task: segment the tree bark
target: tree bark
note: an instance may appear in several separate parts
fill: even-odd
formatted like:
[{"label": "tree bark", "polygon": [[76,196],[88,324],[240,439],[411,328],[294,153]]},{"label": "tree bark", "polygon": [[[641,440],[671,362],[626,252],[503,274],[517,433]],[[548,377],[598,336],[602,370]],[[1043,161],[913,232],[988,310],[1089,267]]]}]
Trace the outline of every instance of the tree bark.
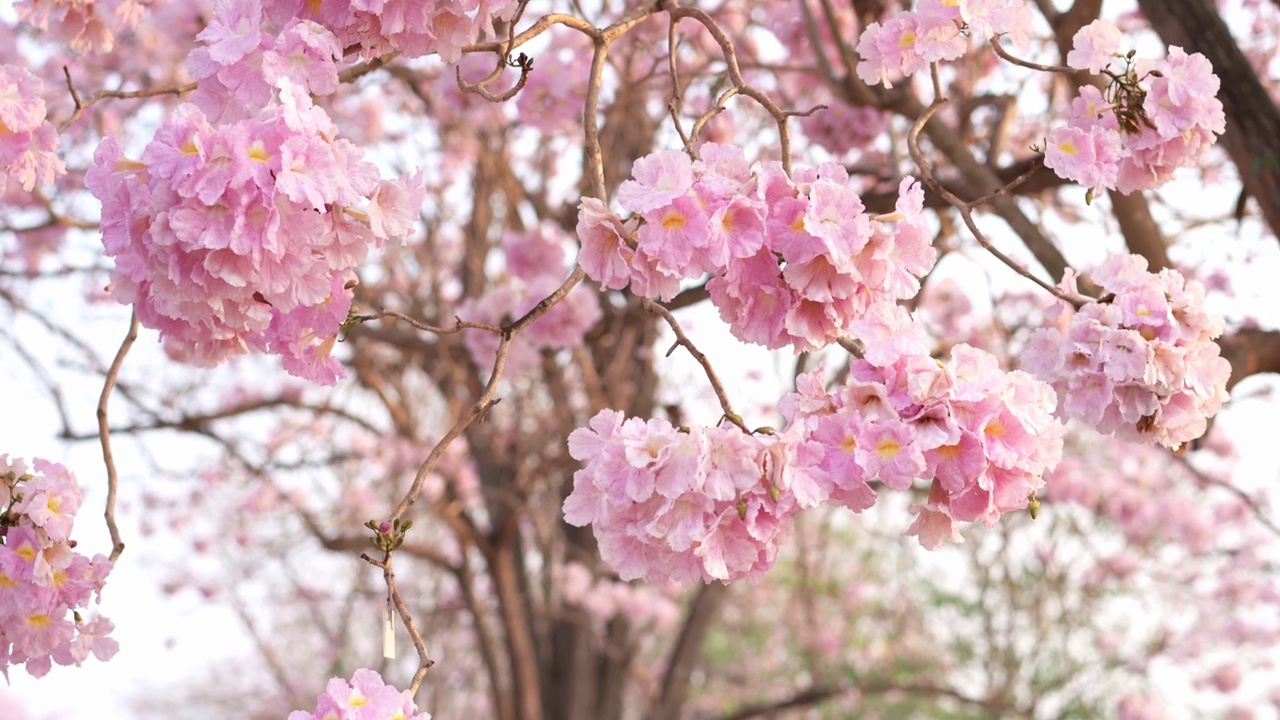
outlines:
[{"label": "tree bark", "polygon": [[727,587],[720,583],[711,583],[701,587],[690,605],[687,617],[676,644],[671,653],[663,679],[660,693],[649,714],[650,720],[667,720],[679,717],[688,695],[691,675],[697,661],[701,658],[702,648],[708,633],[728,592]]}]

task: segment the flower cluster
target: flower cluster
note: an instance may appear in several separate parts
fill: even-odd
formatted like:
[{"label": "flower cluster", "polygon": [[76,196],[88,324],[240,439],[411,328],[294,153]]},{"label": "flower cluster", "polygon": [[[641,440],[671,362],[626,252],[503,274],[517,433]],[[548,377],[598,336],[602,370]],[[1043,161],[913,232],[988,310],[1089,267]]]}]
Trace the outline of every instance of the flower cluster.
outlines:
[{"label": "flower cluster", "polygon": [[1106,21],[1097,20],[1078,31],[1067,60],[1071,67],[1105,75],[1110,79],[1105,91],[1086,84],[1074,99],[1067,125],[1050,130],[1045,147],[1045,164],[1060,177],[1075,181],[1090,189],[1090,197],[1105,187],[1126,193],[1157,188],[1169,180],[1176,169],[1195,164],[1225,129],[1224,109],[1216,97],[1220,82],[1206,58],[1198,53],[1187,55],[1180,47],[1172,46],[1167,57],[1157,62],[1134,60],[1133,53],[1120,54],[1122,38],[1119,30]]},{"label": "flower cluster", "polygon": [[199,110],[187,104],[170,116],[137,161],[124,156],[118,141],[108,136],[99,147],[85,184],[103,202],[102,229],[106,255],[116,258],[112,292],[119,302],[133,303],[143,325],[160,330],[167,351],[176,358],[207,367],[252,350],[280,354],[289,373],[330,385],[343,373],[330,351],[349,313],[356,268],[372,247],[410,232],[425,193],[419,176],[384,182],[358,149],[340,137],[326,114],[286,78],[279,81],[279,103],[255,119],[213,127]]},{"label": "flower cluster", "polygon": [[519,3],[515,0],[466,0],[462,2],[443,2],[439,0],[325,0],[304,3],[298,0],[261,0],[266,21],[283,26],[291,17],[316,21],[336,34],[343,48],[359,46],[365,56],[376,56],[392,52],[411,58],[437,53],[446,61],[453,62],[459,58],[463,47],[479,39],[492,37],[494,20],[510,20]]},{"label": "flower cluster", "polygon": [[59,41],[66,42],[76,53],[106,53],[112,51],[116,34],[135,27],[143,15],[149,3],[144,0],[20,0],[14,6],[18,18],[43,31],[50,31]]},{"label": "flower cluster", "polygon": [[564,504],[566,522],[579,526],[593,524],[602,557],[625,579],[665,576],[681,583],[757,577],[769,568],[796,512],[828,501],[859,512],[875,504],[874,480],[893,490],[909,490],[918,479],[933,478],[928,503],[914,507],[918,519],[907,531],[932,550],[946,540],[958,542],[957,523],[979,521],[992,527],[1003,513],[1027,507],[1029,497],[1043,485],[1043,475],[1061,460],[1063,427],[1053,416],[1056,400],[1050,387],[1025,372],[1002,372],[993,354],[965,345],[954,346],[950,366],[930,358],[925,333],[901,306],[881,305],[855,324],[854,333],[866,351],[851,363],[848,381],[832,395],[825,390],[821,370],[800,377],[797,392],[782,399],[781,411],[788,424],[785,433],[747,433],[736,427],[677,429],[661,419],[624,419],[622,413],[606,409],[569,437],[570,455],[584,463]]},{"label": "flower cluster", "polygon": [[190,100],[214,123],[232,122],[249,118],[271,101],[277,81],[286,77],[296,86],[313,95],[328,95],[336,91],[339,84],[337,62],[343,55],[343,45],[332,31],[317,22],[290,17],[278,25],[266,23],[259,0],[228,0],[217,5],[212,20],[196,37],[205,44],[191,51],[186,62],[188,72],[200,84]]},{"label": "flower cluster", "polygon": [[431,714],[424,712],[419,714],[409,691],[399,691],[385,683],[377,671],[362,668],[355,671],[350,682],[336,677],[329,681],[324,692],[317,697],[315,712],[298,710],[290,713],[287,720],[431,720]]},{"label": "flower cluster", "polygon": [[585,465],[575,473],[573,491],[564,502],[565,521],[578,527],[593,524],[601,556],[625,581],[645,577],[669,578],[680,584],[761,576],[771,566],[790,526],[790,516],[802,507],[814,506],[824,498],[814,484],[824,480],[807,475],[801,461],[787,462],[787,455],[798,455],[791,440],[745,432],[733,425],[710,428],[677,429],[662,419],[625,418],[621,412],[605,409],[568,437],[570,454]]},{"label": "flower cluster", "polygon": [[[1092,280],[1107,294],[1077,310],[1064,309],[1058,319],[1058,326],[1037,330],[1022,357],[1023,367],[1051,384],[1061,397],[1058,414],[1078,419],[1102,432],[1139,442],[1152,440],[1173,450],[1203,434],[1209,419],[1227,398],[1226,385],[1231,369],[1214,340],[1222,331],[1222,321],[1203,312],[1204,290],[1199,282],[1185,280],[1179,272],[1167,269],[1157,274],[1148,273],[1146,260],[1138,255],[1109,257],[1092,275]],[[1069,274],[1062,286],[1075,293],[1075,278]]]},{"label": "flower cluster", "polygon": [[[506,264],[505,272],[495,279],[495,287],[480,297],[470,298],[459,304],[456,315],[463,320],[499,325],[521,317],[558,288],[568,275],[566,245],[564,235],[546,224],[532,232],[508,232],[502,239]],[[551,307],[544,316],[512,339],[505,366],[508,376],[514,376],[538,365],[542,350],[558,350],[579,344],[586,332],[603,316],[595,292],[574,291]],[[467,332],[464,341],[475,362],[482,367],[492,367],[500,338],[495,332]]]},{"label": "flower cluster", "polygon": [[189,53],[186,69],[200,84],[191,100],[215,123],[245,119],[267,104],[278,81],[284,77],[315,95],[329,95],[339,86],[338,64],[347,48],[359,47],[367,58],[395,51],[409,58],[438,53],[449,62],[458,60],[462,47],[491,32],[492,20],[509,17],[518,4],[512,0],[483,0],[461,3],[414,0],[361,0],[357,2],[299,2],[295,0],[223,0],[218,3],[209,24],[196,37],[205,44]]},{"label": "flower cluster", "polygon": [[913,296],[919,290],[919,278],[932,268],[937,256],[923,213],[923,189],[909,177],[900,183],[897,213],[875,217],[866,214],[859,195],[849,187],[847,171],[836,163],[797,169],[789,176],[777,162],[748,166],[739,147],[709,143],[702,145],[696,162],[680,151],[662,151],[635,161],[632,178],[619,186],[618,203],[635,215],[624,223],[593,197],[582,200],[577,229],[582,245],[579,262],[588,275],[610,289],[629,287],[639,295],[668,299],[677,294],[681,281],[713,274],[706,286],[722,318],[737,338],[774,349],[791,345],[798,351],[814,350],[832,343],[872,306]]},{"label": "flower cluster", "polygon": [[52,182],[57,177],[65,173],[65,165],[56,155],[59,145],[57,130],[46,120],[46,106],[41,94],[43,87],[41,80],[24,68],[13,65],[0,65],[0,171],[0,194],[4,193],[9,180],[16,180],[25,190],[30,191],[38,184]]},{"label": "flower cluster", "polygon": [[823,389],[818,371],[803,377],[796,393],[784,399],[782,409],[788,422],[804,426],[805,434],[822,448],[818,467],[835,478],[844,495],[832,498],[858,512],[873,501],[868,482],[876,478],[890,489],[907,490],[919,479],[933,478],[927,503],[913,507],[918,519],[907,531],[931,550],[946,540],[960,542],[956,523],[980,521],[991,528],[1004,513],[1027,507],[1029,496],[1044,485],[1043,475],[1061,460],[1063,427],[1053,416],[1056,400],[1050,387],[1023,371],[1002,372],[994,355],[962,343],[951,348],[951,363],[943,365],[929,356],[925,333],[901,306],[892,306],[860,322],[854,332],[865,348],[864,357],[852,360],[845,385],[830,396]]},{"label": "flower cluster", "polygon": [[24,461],[0,454],[0,673],[7,675],[9,666],[25,664],[26,671],[37,678],[46,674],[54,661],[61,665],[79,665],[91,655],[106,662],[118,651],[118,644],[108,636],[114,625],[101,615],[85,622],[79,613],[100,593],[112,566],[101,553],[91,559],[74,551],[76,543],[70,538],[74,517],[80,506],[81,494],[74,476],[62,465],[36,458],[30,471]]},{"label": "flower cluster", "polygon": [[1032,18],[1028,6],[1020,0],[981,0],[977,2],[948,2],[944,0],[922,0],[913,10],[898,13],[883,23],[871,23],[861,34],[857,47],[861,59],[856,68],[859,77],[869,84],[892,87],[892,82],[924,69],[931,63],[958,59],[967,51],[969,36],[985,39],[1001,34],[1008,34],[1019,47],[1027,47]]}]

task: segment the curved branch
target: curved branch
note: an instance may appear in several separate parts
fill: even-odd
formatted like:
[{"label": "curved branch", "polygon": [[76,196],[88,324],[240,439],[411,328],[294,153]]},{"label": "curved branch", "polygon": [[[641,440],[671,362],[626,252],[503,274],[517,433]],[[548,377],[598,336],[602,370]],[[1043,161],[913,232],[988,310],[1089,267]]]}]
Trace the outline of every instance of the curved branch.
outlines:
[{"label": "curved branch", "polygon": [[60,134],[74,124],[88,107],[104,99],[134,99],[154,97],[167,94],[180,95],[193,91],[198,87],[198,82],[192,82],[184,84],[148,90],[129,91],[111,90],[101,90],[83,100],[74,87],[68,67],[64,66],[63,70],[67,87],[74,104],[74,112],[57,127]]},{"label": "curved branch", "polygon": [[107,472],[108,486],[106,506],[104,513],[106,523],[113,545],[109,560],[113,565],[124,550],[124,546],[116,522],[115,513],[118,491],[118,474],[115,464],[110,442],[110,431],[108,417],[108,402],[115,386],[125,358],[137,337],[140,325],[135,311],[131,316],[129,329],[106,375],[96,410],[103,457]]}]

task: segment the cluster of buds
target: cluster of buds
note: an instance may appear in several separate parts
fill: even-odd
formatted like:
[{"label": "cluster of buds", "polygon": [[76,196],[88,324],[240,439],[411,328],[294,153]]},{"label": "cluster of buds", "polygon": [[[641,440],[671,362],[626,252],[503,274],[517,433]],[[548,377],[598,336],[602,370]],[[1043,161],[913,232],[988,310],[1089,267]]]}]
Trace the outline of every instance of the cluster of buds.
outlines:
[{"label": "cluster of buds", "polygon": [[413,526],[412,520],[397,520],[391,523],[385,521],[379,522],[368,520],[364,526],[376,533],[370,540],[376,548],[385,553],[389,553],[395,551],[403,544],[406,532]]}]

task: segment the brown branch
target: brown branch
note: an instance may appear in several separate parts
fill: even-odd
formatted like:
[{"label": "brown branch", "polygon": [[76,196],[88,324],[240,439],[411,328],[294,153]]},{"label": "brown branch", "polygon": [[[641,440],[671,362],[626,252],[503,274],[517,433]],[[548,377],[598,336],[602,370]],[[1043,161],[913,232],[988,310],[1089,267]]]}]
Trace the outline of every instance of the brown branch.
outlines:
[{"label": "brown branch", "polygon": [[504,102],[514,97],[525,87],[533,67],[533,62],[522,52],[513,63],[520,71],[520,75],[513,87],[501,93],[494,93],[487,89],[488,85],[497,80],[501,75],[504,69],[510,65],[510,61],[504,56],[499,56],[497,65],[494,71],[484,78],[474,83],[463,79],[460,66],[455,69],[455,78],[460,89],[466,94],[476,94],[491,102],[498,103]]},{"label": "brown branch", "polygon": [[1280,538],[1280,528],[1267,514],[1255,498],[1236,486],[1230,483],[1202,472],[1192,464],[1185,454],[1170,453],[1169,454],[1202,483],[1218,487],[1232,494],[1250,510],[1258,522],[1273,534]]},{"label": "brown branch", "polygon": [[[935,119],[930,119],[923,126],[923,132],[933,144],[956,168],[975,191],[990,196],[993,212],[1002,218],[1019,237],[1051,278],[1056,280],[1062,277],[1069,266],[1062,254],[1016,204],[1012,198],[998,194],[1002,184],[999,178],[990,167],[977,161],[972,152],[955,134],[952,128]],[[936,99],[931,111],[910,95],[902,95],[894,98],[886,107],[917,122],[927,111],[931,115],[937,112]],[[941,188],[935,179],[934,188]]]},{"label": "brown branch", "polygon": [[931,119],[947,101],[940,91],[937,67],[935,62],[931,67],[935,90],[935,100],[918,117],[907,137],[910,155],[920,170],[926,184],[958,210],[965,224],[981,246],[1015,272],[1031,281],[1056,297],[1077,307],[1087,302],[1087,298],[1072,295],[1037,277],[1016,261],[993,246],[978,227],[972,216],[972,205],[958,198],[939,183],[934,176],[932,163],[919,147],[919,136]]},{"label": "brown branch", "polygon": [[107,472],[108,488],[104,516],[112,543],[112,549],[109,560],[113,565],[125,548],[116,523],[115,514],[118,491],[118,474],[115,464],[110,442],[110,431],[108,417],[108,402],[115,386],[125,358],[138,336],[139,322],[135,311],[131,316],[129,329],[117,352],[113,361],[106,374],[96,411],[103,457]]},{"label": "brown branch", "polygon": [[81,98],[74,87],[68,67],[64,66],[63,69],[67,87],[74,103],[74,112],[58,126],[58,132],[62,133],[74,123],[88,107],[104,99],[133,99],[154,97],[164,95],[181,95],[195,90],[198,86],[198,82],[192,82],[180,85],[170,86],[148,90],[128,91],[112,90],[101,90],[85,99]]},{"label": "brown branch", "polygon": [[516,48],[521,46],[540,35],[555,25],[561,25],[581,32],[594,40],[601,37],[601,31],[585,20],[576,16],[558,13],[551,13],[541,17],[528,29],[504,41],[499,41],[476,43],[463,46],[462,53],[492,52],[506,55]]},{"label": "brown branch", "polygon": [[990,39],[990,44],[997,55],[1008,62],[1021,67],[1044,72],[1067,74],[1071,74],[1077,71],[1069,66],[1039,64],[1024,60],[1014,56],[1004,49],[1000,41],[1002,34],[994,36]]},{"label": "brown branch", "polygon": [[340,83],[348,83],[386,66],[400,56],[400,51],[393,51],[388,53],[357,64],[347,68],[338,73]]},{"label": "brown branch", "polygon": [[671,312],[661,305],[648,298],[642,298],[641,303],[645,310],[660,317],[665,320],[676,336],[676,340],[666,354],[668,358],[679,347],[684,347],[703,369],[714,391],[724,413],[724,417],[745,432],[750,432],[739,415],[734,412],[724,387],[707,358],[689,339]]},{"label": "brown branch", "polygon": [[397,588],[393,571],[391,553],[386,552],[382,561],[378,561],[363,552],[360,557],[367,562],[383,570],[384,580],[388,589],[389,600],[393,604],[409,634],[419,658],[419,665],[407,689],[412,697],[416,695],[428,671],[436,663],[430,657],[425,641]]},{"label": "brown branch", "polygon": [[778,129],[782,165],[785,172],[790,175],[791,167],[791,141],[787,123],[788,118],[794,115],[811,113],[816,110],[810,110],[805,113],[785,111],[774,102],[768,95],[752,86],[745,81],[738,63],[736,49],[733,42],[711,16],[699,9],[683,5],[675,0],[660,0],[657,6],[670,14],[673,24],[678,24],[679,20],[688,18],[702,25],[720,47],[723,54],[729,80],[739,93],[755,100],[773,119]]},{"label": "brown branch", "polygon": [[[183,416],[175,420],[156,419],[146,424],[137,424],[118,427],[111,430],[115,434],[137,434],[166,430],[179,430],[205,434],[210,423],[256,412],[281,407],[289,407],[312,412],[318,415],[333,415],[344,419],[374,434],[383,434],[383,430],[375,426],[365,418],[343,409],[326,405],[320,406],[309,406],[298,401],[277,397],[246,402],[217,411]],[[63,440],[80,441],[98,438],[98,434],[76,434],[66,427],[60,435]]]},{"label": "brown branch", "polygon": [[455,325],[449,328],[430,325],[415,319],[401,312],[389,310],[381,310],[376,312],[354,316],[353,320],[358,323],[381,319],[390,319],[402,321],[421,331],[433,333],[439,335],[448,335],[457,333],[466,328],[479,329],[501,334],[502,328],[492,324],[472,322],[467,322],[455,317]]}]

